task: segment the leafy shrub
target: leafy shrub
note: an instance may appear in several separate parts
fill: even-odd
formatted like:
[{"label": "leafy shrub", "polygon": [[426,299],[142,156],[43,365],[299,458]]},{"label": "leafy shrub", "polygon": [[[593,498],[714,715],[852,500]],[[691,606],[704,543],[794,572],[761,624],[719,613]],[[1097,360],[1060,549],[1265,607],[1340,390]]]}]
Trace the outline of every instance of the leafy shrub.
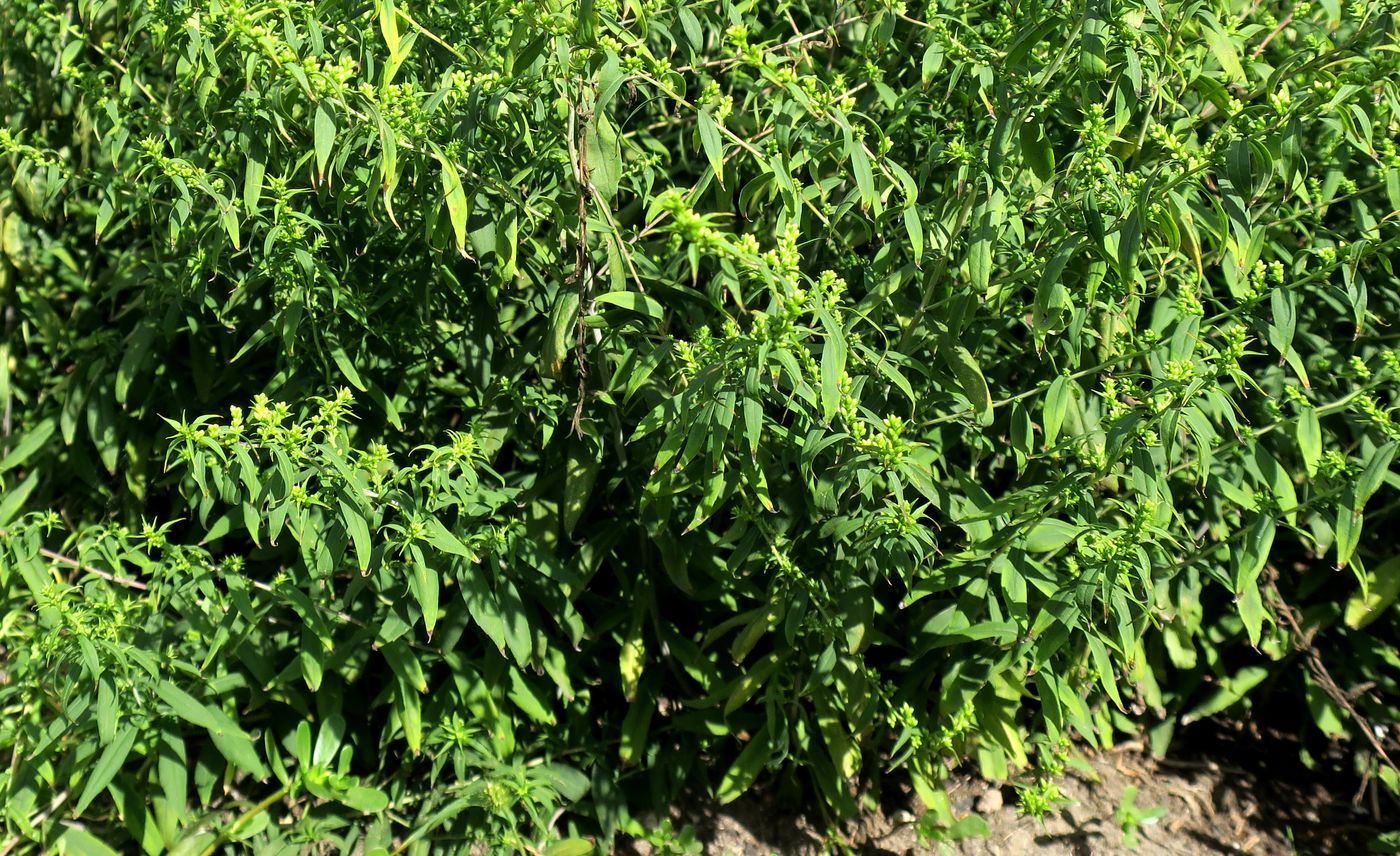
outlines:
[{"label": "leafy shrub", "polygon": [[313,3],[294,0],[13,0],[1,6],[0,287],[4,297],[0,526],[6,833],[29,850],[211,852],[234,842],[259,854],[322,844],[377,853],[488,847],[561,854],[605,848],[635,808],[704,785],[729,802],[763,779],[841,819],[885,770],[901,768],[939,818],[941,776],[963,759],[1045,801],[1071,738],[1098,745],[1144,728],[1164,747],[1176,723],[1271,699],[1308,713],[1323,735],[1352,738],[1361,769],[1395,791],[1400,569],[1385,531],[1396,519],[1395,229],[1400,189],[1394,4],[1166,2],[907,7],[904,3]]}]

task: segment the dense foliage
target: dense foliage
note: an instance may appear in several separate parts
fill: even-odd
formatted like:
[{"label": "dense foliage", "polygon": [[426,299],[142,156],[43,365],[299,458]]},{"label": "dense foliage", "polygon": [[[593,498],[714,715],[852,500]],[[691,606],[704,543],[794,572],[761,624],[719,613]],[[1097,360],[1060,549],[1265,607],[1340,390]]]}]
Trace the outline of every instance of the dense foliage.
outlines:
[{"label": "dense foliage", "polygon": [[938,782],[960,760],[1019,783],[1027,810],[1046,811],[1073,740],[1102,745],[1143,730],[1164,750],[1179,723],[1260,703],[1300,723],[1314,764],[1329,740],[1347,740],[1360,773],[1389,800],[1399,790],[1400,558],[1396,556],[1400,290],[1392,268],[1400,194],[1400,7],[1384,0],[1079,0],[1047,3],[472,0],[8,0],[0,5],[0,480],[0,746],[6,852],[291,853],[315,841],[348,853],[449,852],[468,846],[554,854],[604,851],[637,811],[699,786],[728,802],[757,784],[821,808],[834,826],[884,781],[911,781],[928,807],[927,835],[960,835]]}]

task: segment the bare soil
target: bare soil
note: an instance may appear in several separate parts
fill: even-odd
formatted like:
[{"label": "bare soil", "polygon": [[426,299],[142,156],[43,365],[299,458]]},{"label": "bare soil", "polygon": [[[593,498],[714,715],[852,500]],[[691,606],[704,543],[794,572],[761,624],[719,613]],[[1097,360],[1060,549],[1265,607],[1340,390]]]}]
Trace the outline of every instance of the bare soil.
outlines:
[{"label": "bare soil", "polygon": [[[671,811],[675,830],[691,825],[706,854],[717,856],[811,856],[847,853],[859,856],[935,854],[953,856],[1103,856],[1134,853],[1140,856],[1191,856],[1215,854],[1252,854],[1256,856],[1364,854],[1377,834],[1400,828],[1400,807],[1373,788],[1359,785],[1339,756],[1310,771],[1301,764],[1296,746],[1285,737],[1265,737],[1242,728],[1216,727],[1193,741],[1192,749],[1164,759],[1154,758],[1136,743],[1082,756],[1088,769],[1070,769],[1059,785],[1069,802],[1041,822],[1018,812],[1015,787],[992,785],[971,775],[955,775],[947,788],[957,817],[974,811],[986,820],[990,835],[951,842],[921,842],[915,832],[917,801],[906,793],[886,794],[882,805],[832,833],[819,819],[778,806],[771,794],[753,793],[724,808],[702,798]],[[1117,813],[1127,787],[1137,787],[1137,808],[1165,807],[1163,816],[1136,829],[1136,849],[1126,844]],[[659,856],[650,843],[628,842],[622,852],[645,856]]]}]

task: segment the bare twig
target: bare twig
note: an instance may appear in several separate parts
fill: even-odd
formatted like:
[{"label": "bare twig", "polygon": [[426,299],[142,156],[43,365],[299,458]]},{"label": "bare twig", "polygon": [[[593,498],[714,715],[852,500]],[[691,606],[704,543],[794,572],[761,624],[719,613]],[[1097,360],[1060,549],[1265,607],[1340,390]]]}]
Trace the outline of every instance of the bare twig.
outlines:
[{"label": "bare twig", "polygon": [[572,100],[569,106],[568,139],[578,197],[578,230],[575,242],[575,266],[573,272],[565,279],[566,283],[577,283],[579,301],[575,326],[575,354],[578,364],[578,397],[570,428],[576,436],[582,436],[581,423],[587,392],[588,373],[585,350],[586,332],[585,318],[588,314],[593,272],[588,247],[588,205],[596,190],[591,180],[587,154],[587,139],[588,127],[593,118],[591,110],[585,109],[581,97]]},{"label": "bare twig", "polygon": [[1267,570],[1268,575],[1267,592],[1270,607],[1284,620],[1290,633],[1295,650],[1301,653],[1314,679],[1334,703],[1350,716],[1382,761],[1394,770],[1400,773],[1400,768],[1392,761],[1370,722],[1353,706],[1351,696],[1340,688],[1326,667],[1318,650],[1312,643],[1316,630],[1304,632],[1297,612],[1284,601],[1274,582],[1278,571],[1270,565]]},{"label": "bare twig", "polygon": [[1259,57],[1271,41],[1289,25],[1295,17],[1291,11],[1276,27],[1255,49],[1251,54],[1252,59]]},{"label": "bare twig", "polygon": [[[76,569],[121,586],[144,591],[148,589],[147,584],[135,579],[119,576],[102,570],[47,548],[40,548],[39,553],[50,561]],[[0,530],[0,537],[6,534]]]}]

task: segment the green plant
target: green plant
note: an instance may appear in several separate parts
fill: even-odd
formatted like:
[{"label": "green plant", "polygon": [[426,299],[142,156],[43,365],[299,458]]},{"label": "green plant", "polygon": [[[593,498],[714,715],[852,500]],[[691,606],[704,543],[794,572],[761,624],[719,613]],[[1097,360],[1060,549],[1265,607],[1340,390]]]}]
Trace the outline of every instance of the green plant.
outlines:
[{"label": "green plant", "polygon": [[[293,848],[312,841],[375,853],[487,848],[560,853],[607,845],[639,805],[664,804],[697,783],[728,803],[763,781],[839,820],[858,810],[856,794],[900,769],[930,806],[949,767],[967,760],[998,781],[1022,774],[1043,741],[1106,744],[1146,726],[1162,747],[1178,722],[1281,700],[1321,736],[1350,738],[1361,765],[1394,794],[1400,627],[1387,527],[1395,520],[1399,295],[1392,266],[1400,188],[1395,8],[1388,2],[923,3],[442,2],[266,0],[13,0],[0,6],[0,324],[0,572],[5,828],[11,849]],[[339,744],[333,755],[298,753],[304,733]]]},{"label": "green plant", "polygon": [[986,820],[976,813],[970,813],[954,820],[951,810],[943,806],[932,807],[920,820],[917,829],[920,842],[926,845],[935,841],[941,845],[969,838],[981,838],[990,836],[990,830]]},{"label": "green plant", "polygon": [[1124,846],[1136,849],[1139,843],[1137,835],[1141,826],[1154,823],[1167,814],[1167,808],[1162,806],[1141,807],[1136,804],[1138,789],[1133,785],[1129,785],[1124,788],[1115,816],[1121,830]]},{"label": "green plant", "polygon": [[636,839],[644,841],[653,847],[651,852],[664,856],[687,856],[704,852],[704,844],[697,840],[694,827],[687,824],[677,833],[670,819],[666,817],[655,829],[648,829],[635,820],[629,823],[627,834]]}]

